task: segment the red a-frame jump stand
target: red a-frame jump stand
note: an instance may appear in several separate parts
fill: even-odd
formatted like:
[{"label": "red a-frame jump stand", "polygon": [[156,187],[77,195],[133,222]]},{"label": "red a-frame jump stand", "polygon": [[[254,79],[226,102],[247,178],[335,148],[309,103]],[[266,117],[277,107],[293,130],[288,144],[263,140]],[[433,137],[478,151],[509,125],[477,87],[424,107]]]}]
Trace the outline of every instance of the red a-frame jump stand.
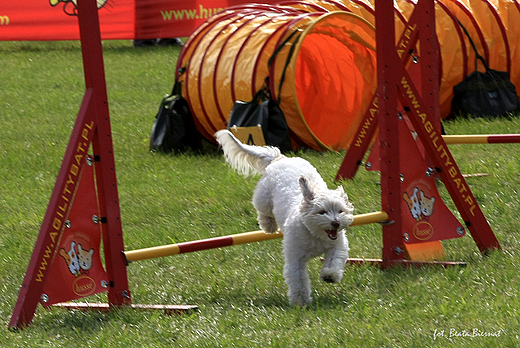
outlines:
[{"label": "red a-frame jump stand", "polygon": [[[107,309],[111,307],[131,306],[135,308],[159,308],[169,313],[192,309],[196,306],[154,306],[132,305],[128,284],[116,175],[104,69],[98,13],[95,0],[78,0],[77,6],[83,57],[86,91],[76,121],[41,228],[9,325],[10,329],[24,328],[32,321],[38,303],[46,306],[108,291],[108,304],[70,304],[70,308],[82,308]],[[102,237],[106,271],[102,268],[99,256],[101,233]],[[94,156],[86,154],[91,147]]]},{"label": "red a-frame jump stand", "polygon": [[[397,45],[394,44],[394,30],[393,4],[391,0],[376,0],[375,4],[378,83],[377,93],[358,129],[341,166],[336,179],[352,179],[378,129],[382,199],[382,210],[388,213],[391,224],[383,225],[383,267],[389,267],[397,263],[404,264],[413,262],[406,260],[404,251],[412,231],[404,228],[403,221],[410,215],[403,199],[412,194],[405,189],[403,172],[416,165],[408,152],[412,148],[418,148],[420,143],[425,150],[419,162],[426,169],[421,172],[426,176],[438,175],[445,185],[473,238],[482,253],[501,248],[498,242],[441,135],[439,107],[439,51],[435,28],[434,0],[419,0],[411,17]],[[433,235],[434,228],[428,221],[420,221],[422,217],[421,212],[410,205],[412,215],[418,222],[413,227],[419,231],[416,242],[420,243]],[[408,186],[415,189],[413,193],[423,195],[420,184]],[[412,56],[421,64],[413,64],[407,71],[406,66]],[[412,79],[410,71],[420,68],[419,78]],[[408,122],[398,110],[398,101],[402,106],[408,117]],[[418,141],[411,140],[411,130],[415,131]],[[458,234],[463,235],[462,228],[457,227]],[[452,238],[457,236],[447,236],[436,240]],[[425,158],[432,163],[427,167]],[[414,48],[420,43],[419,52]],[[428,227],[421,230],[420,225]],[[416,182],[424,182],[424,178]]]}]

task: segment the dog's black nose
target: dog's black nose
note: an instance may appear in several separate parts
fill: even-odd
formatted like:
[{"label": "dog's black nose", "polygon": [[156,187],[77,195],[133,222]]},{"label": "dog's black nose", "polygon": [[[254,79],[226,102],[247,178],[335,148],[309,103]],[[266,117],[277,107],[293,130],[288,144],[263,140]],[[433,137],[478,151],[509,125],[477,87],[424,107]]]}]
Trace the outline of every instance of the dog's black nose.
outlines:
[{"label": "dog's black nose", "polygon": [[335,229],[338,229],[340,225],[339,221],[334,220],[334,221],[331,222],[331,226]]}]

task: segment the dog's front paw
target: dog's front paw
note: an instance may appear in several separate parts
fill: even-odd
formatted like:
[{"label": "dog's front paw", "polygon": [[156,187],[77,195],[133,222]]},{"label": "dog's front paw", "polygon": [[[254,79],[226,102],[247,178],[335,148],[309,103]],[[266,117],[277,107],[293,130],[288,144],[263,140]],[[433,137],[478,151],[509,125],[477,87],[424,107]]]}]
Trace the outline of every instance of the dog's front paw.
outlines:
[{"label": "dog's front paw", "polygon": [[341,281],[343,277],[343,271],[329,268],[322,268],[320,275],[320,279],[328,283],[337,283]]},{"label": "dog's front paw", "polygon": [[326,276],[322,278],[322,280],[328,283],[333,283],[335,282],[333,277],[331,276]]}]

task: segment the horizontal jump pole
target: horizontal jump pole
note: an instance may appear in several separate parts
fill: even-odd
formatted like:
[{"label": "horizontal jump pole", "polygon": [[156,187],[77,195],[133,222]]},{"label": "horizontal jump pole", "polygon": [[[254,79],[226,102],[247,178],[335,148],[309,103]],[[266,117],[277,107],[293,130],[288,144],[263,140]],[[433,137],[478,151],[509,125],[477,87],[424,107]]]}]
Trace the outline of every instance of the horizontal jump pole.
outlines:
[{"label": "horizontal jump pole", "polygon": [[[273,233],[266,233],[262,230],[237,234],[200,240],[140,249],[133,250],[124,252],[127,262],[131,262],[179,254],[205,250],[223,247],[243,244],[281,238],[284,236],[281,232]],[[370,213],[354,215],[354,220],[351,226],[357,226],[366,224],[383,222],[388,220],[388,214],[385,212],[374,212]]]},{"label": "horizontal jump pole", "polygon": [[446,144],[487,144],[510,143],[520,143],[520,134],[502,134],[504,135],[497,134],[492,135],[443,135],[443,138]]}]

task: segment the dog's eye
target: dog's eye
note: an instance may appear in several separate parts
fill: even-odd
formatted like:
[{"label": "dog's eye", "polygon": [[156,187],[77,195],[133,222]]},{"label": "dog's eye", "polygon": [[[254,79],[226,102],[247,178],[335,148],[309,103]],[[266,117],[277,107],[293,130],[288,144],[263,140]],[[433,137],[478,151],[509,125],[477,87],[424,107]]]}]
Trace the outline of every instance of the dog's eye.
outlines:
[{"label": "dog's eye", "polygon": [[339,210],[338,213],[340,214],[345,212],[343,210]]},{"label": "dog's eye", "polygon": [[320,210],[318,214],[322,215],[326,214],[326,210],[321,210],[321,212]]}]

